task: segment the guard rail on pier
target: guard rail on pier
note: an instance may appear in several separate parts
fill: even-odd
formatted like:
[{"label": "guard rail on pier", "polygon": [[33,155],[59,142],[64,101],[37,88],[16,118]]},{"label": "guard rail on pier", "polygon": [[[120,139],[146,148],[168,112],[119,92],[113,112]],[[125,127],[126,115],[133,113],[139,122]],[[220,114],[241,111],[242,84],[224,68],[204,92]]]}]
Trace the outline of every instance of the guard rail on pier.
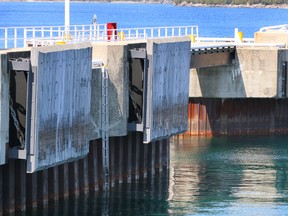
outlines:
[{"label": "guard rail on pier", "polygon": [[28,46],[44,46],[65,43],[73,43],[87,41],[91,42],[112,41],[116,41],[120,40],[123,41],[139,39],[158,38],[181,36],[186,36],[190,35],[198,38],[198,26],[183,26],[161,27],[126,28],[112,29],[107,28],[107,24],[93,24],[91,25],[85,25],[59,26],[49,26],[27,27],[0,27],[0,49],[19,48]]}]

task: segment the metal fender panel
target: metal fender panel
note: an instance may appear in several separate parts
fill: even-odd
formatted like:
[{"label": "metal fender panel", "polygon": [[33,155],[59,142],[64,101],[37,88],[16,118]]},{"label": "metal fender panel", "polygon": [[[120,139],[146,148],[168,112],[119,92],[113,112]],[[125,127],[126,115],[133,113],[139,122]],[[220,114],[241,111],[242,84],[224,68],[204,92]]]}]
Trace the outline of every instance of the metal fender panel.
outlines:
[{"label": "metal fender panel", "polygon": [[62,45],[48,47],[32,48],[31,60],[33,75],[33,79],[31,95],[31,127],[27,163],[27,172],[33,172],[59,164],[68,162],[85,156],[89,150],[89,140],[91,128],[90,117],[91,91],[92,49],[90,43]]},{"label": "metal fender panel", "polygon": [[149,142],[171,136],[177,134],[182,133],[187,130],[187,123],[189,91],[190,52],[190,41],[184,38],[181,38],[176,41],[148,41],[147,46],[147,50],[149,65],[146,77],[147,77],[145,86],[146,90],[145,120],[144,123],[144,142],[148,143]]}]

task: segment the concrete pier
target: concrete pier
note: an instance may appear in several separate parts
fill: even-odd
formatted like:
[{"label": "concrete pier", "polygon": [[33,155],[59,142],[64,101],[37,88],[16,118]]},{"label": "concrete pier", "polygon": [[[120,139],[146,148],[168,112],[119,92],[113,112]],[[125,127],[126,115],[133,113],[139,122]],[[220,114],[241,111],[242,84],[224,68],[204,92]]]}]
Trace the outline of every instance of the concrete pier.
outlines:
[{"label": "concrete pier", "polygon": [[[190,37],[175,37],[160,39],[149,39],[145,41],[92,43],[79,43],[54,46],[28,48],[21,50],[7,50],[0,53],[1,98],[0,115],[0,213],[11,213],[17,211],[24,211],[31,207],[45,207],[57,204],[58,200],[86,193],[90,190],[104,190],[117,184],[126,183],[162,172],[169,168],[170,158],[170,137],[185,132],[189,135],[216,135],[279,134],[288,133],[287,97],[288,91],[288,48],[270,47],[234,47],[232,52],[225,50],[227,59],[222,61],[223,51],[218,59],[207,62],[197,62],[205,52],[192,53]],[[208,55],[216,57],[218,50]]]},{"label": "concrete pier", "polygon": [[[58,200],[86,193],[90,190],[105,190],[107,182],[110,188],[118,184],[144,178],[167,169],[169,165],[169,137],[187,130],[187,111],[189,82],[184,77],[189,75],[190,53],[190,40],[186,38],[172,38],[163,40],[153,40],[131,43],[123,42],[96,44],[86,43],[30,48],[19,50],[8,50],[0,53],[1,79],[1,122],[0,164],[0,198],[0,213],[11,213],[34,208],[46,208],[52,205],[57,205]],[[103,134],[103,112],[108,107],[108,154],[104,153],[103,143],[107,138]],[[108,71],[107,93],[103,90],[104,71]],[[108,167],[103,163],[108,157]],[[108,104],[102,103],[106,97]]]},{"label": "concrete pier", "polygon": [[[241,47],[241,45],[235,49],[235,57],[231,63],[218,66],[195,68],[190,69],[189,105],[188,110],[188,129],[185,135],[204,135],[208,136],[231,135],[241,135],[288,134],[288,128],[287,104],[288,70],[288,49],[276,47],[262,46]],[[277,42],[287,42],[283,39]]]}]

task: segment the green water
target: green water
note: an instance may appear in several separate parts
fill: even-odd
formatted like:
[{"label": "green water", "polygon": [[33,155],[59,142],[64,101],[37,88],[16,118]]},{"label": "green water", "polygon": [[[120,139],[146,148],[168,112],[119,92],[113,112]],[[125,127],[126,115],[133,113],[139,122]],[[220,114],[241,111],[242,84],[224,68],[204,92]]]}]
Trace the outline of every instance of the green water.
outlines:
[{"label": "green water", "polygon": [[173,140],[171,144],[171,162],[170,169],[152,176],[149,173],[147,178],[117,185],[107,195],[100,191],[91,193],[57,203],[55,207],[49,204],[49,208],[40,209],[27,213],[31,215],[256,215],[288,215],[288,137],[268,137],[244,137],[222,138],[196,138],[184,140]]}]

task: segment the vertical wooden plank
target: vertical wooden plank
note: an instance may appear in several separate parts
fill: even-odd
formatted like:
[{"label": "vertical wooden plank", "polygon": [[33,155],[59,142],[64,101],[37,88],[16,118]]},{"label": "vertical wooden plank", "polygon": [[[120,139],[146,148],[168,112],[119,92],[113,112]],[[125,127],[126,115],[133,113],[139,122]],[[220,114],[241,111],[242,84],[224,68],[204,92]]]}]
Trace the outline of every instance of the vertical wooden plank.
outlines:
[{"label": "vertical wooden plank", "polygon": [[269,118],[270,116],[269,125],[269,131],[270,135],[276,134],[275,133],[275,120],[276,122],[275,115],[275,103],[276,99],[273,99],[269,100],[269,111],[270,115]]},{"label": "vertical wooden plank", "polygon": [[158,171],[161,173],[163,170],[163,157],[162,159],[163,153],[163,143],[165,139],[164,140],[160,140],[158,144],[158,152],[157,156],[158,160],[157,158],[158,162]]},{"label": "vertical wooden plank", "polygon": [[124,158],[126,154],[126,165],[125,163],[126,171],[126,176],[127,182],[131,182],[132,166],[132,135],[133,134],[129,133],[127,138],[128,138],[126,143],[124,143],[125,146],[124,147],[125,151],[124,156]]},{"label": "vertical wooden plank", "polygon": [[79,160],[79,191],[86,193],[89,191],[88,176],[88,171],[89,173],[88,166],[88,156],[85,156],[85,157]]},{"label": "vertical wooden plank", "polygon": [[5,174],[4,179],[3,197],[5,197],[3,205],[4,205],[4,213],[9,214],[14,212],[15,210],[15,186],[14,165],[14,160],[9,160],[7,164],[5,165],[3,170]]},{"label": "vertical wooden plank", "polygon": [[212,106],[213,112],[213,119],[214,117],[213,126],[213,135],[218,136],[220,135],[221,131],[221,113],[222,103],[222,99],[214,98],[210,100],[213,100]]},{"label": "vertical wooden plank", "polygon": [[193,98],[191,98],[192,108],[192,115],[191,122],[192,120],[191,131],[191,135],[198,135],[199,133],[199,111],[200,107],[199,109],[200,104],[199,99]]},{"label": "vertical wooden plank", "polygon": [[204,103],[205,103],[205,99],[203,98],[202,98],[200,103],[199,104],[199,135],[205,135],[206,133],[206,107]]},{"label": "vertical wooden plank", "polygon": [[15,190],[16,194],[15,201],[15,210],[18,211],[25,211],[26,209],[26,161],[22,160],[15,160]]},{"label": "vertical wooden plank", "polygon": [[123,182],[123,166],[124,158],[122,157],[124,157],[123,153],[124,155],[123,145],[124,145],[123,143],[124,139],[125,138],[122,137],[118,138],[118,182],[121,183]]},{"label": "vertical wooden plank", "polygon": [[59,192],[60,190],[59,196],[62,197],[67,198],[69,195],[69,167],[68,163],[66,163],[64,164],[59,166]]},{"label": "vertical wooden plank", "polygon": [[165,140],[162,140],[162,157],[161,155],[162,161],[162,166],[164,170],[167,169],[168,163],[167,158],[168,154],[167,143],[167,139],[163,139]]},{"label": "vertical wooden plank", "polygon": [[150,144],[144,144],[142,141],[141,143],[141,147],[140,145],[141,151],[140,160],[141,160],[140,164],[141,174],[143,177],[143,178],[147,177],[147,160],[148,154],[147,156],[148,150],[148,145]]},{"label": "vertical wooden plank", "polygon": [[45,170],[39,171],[38,170],[37,181],[38,185],[37,183],[38,188],[37,189],[39,205],[44,206],[48,205],[48,171],[46,168]]},{"label": "vertical wooden plank", "polygon": [[280,134],[284,134],[284,121],[285,115],[284,111],[285,113],[285,109],[284,107],[285,103],[283,98],[281,98],[280,100],[279,98],[280,113],[279,119],[280,123]]},{"label": "vertical wooden plank", "polygon": [[73,194],[74,196],[78,196],[79,194],[79,161],[77,160],[72,162],[71,161],[68,165],[69,169],[69,194]]},{"label": "vertical wooden plank", "polygon": [[260,116],[260,108],[258,100],[255,98],[251,99],[253,100],[253,113],[254,115],[253,120],[254,118],[253,126],[254,130],[253,134],[258,135],[259,135],[259,131],[260,131],[259,127],[260,123],[260,118],[261,120],[262,116]]},{"label": "vertical wooden plank", "polygon": [[239,99],[240,115],[241,116],[240,121],[240,133],[243,135],[247,135],[248,122],[247,105],[247,99],[241,98],[243,99]]},{"label": "vertical wooden plank", "polygon": [[288,132],[288,99],[286,98],[284,98],[283,101],[283,111],[284,115],[283,120],[284,134],[287,134]]},{"label": "vertical wooden plank", "polygon": [[3,215],[4,213],[4,208],[3,210],[4,205],[3,204],[4,200],[3,197],[4,199],[3,192],[3,185],[4,187],[3,176],[4,176],[3,173],[3,168],[4,170],[3,166],[0,166],[0,215]]},{"label": "vertical wooden plank", "polygon": [[209,98],[208,97],[205,101],[206,115],[206,122],[205,135],[208,136],[212,136],[212,131],[214,124],[213,125],[214,121],[213,110],[214,109],[216,108],[212,107],[213,105],[213,99]]},{"label": "vertical wooden plank", "polygon": [[236,135],[240,135],[241,133],[241,99],[237,98],[233,100],[233,108],[234,118],[233,125],[234,129],[233,134]]},{"label": "vertical wooden plank", "polygon": [[159,157],[158,158],[159,154],[159,148],[160,140],[154,142],[155,146],[155,162],[154,166],[156,173],[158,171],[159,167],[159,159],[158,161]]},{"label": "vertical wooden plank", "polygon": [[59,180],[60,182],[59,174],[58,169],[59,171],[59,166],[54,166],[56,167],[49,168],[48,171],[48,182],[49,198],[53,203],[54,206],[56,202],[57,201],[59,200]]},{"label": "vertical wooden plank", "polygon": [[140,138],[139,132],[136,132],[135,135],[135,145],[134,143],[135,147],[135,169],[134,176],[135,174],[135,179],[139,179],[140,177],[140,143],[142,142]]},{"label": "vertical wooden plank", "polygon": [[280,111],[281,113],[280,104],[280,99],[276,99],[275,102],[275,134],[280,134],[281,128],[281,120],[280,115],[281,117]]},{"label": "vertical wooden plank", "polygon": [[227,135],[228,119],[228,103],[229,105],[228,99],[222,99],[222,106],[221,111],[222,109],[221,116],[221,135]]},{"label": "vertical wooden plank", "polygon": [[98,177],[99,187],[103,187],[104,182],[103,167],[102,152],[102,139],[99,139],[99,141],[97,146],[97,150],[98,166]]},{"label": "vertical wooden plank", "polygon": [[246,99],[247,103],[247,132],[248,136],[250,134],[252,134],[253,128],[253,117],[252,113],[253,109],[252,99],[250,98],[248,98]]},{"label": "vertical wooden plank", "polygon": [[27,196],[27,204],[29,207],[36,208],[38,204],[37,201],[38,201],[37,192],[37,178],[38,172],[29,174],[26,175],[27,179],[27,186],[26,190]]},{"label": "vertical wooden plank", "polygon": [[268,99],[264,98],[262,98],[260,103],[259,106],[261,119],[259,123],[261,126],[261,130],[259,134],[262,135],[268,135],[269,133],[269,118],[270,113],[268,111],[268,105],[269,107]]},{"label": "vertical wooden plank", "polygon": [[99,186],[98,169],[98,160],[99,160],[97,156],[97,150],[98,142],[95,140],[90,143],[90,149],[88,157],[89,165],[89,188],[92,190],[99,190]]},{"label": "vertical wooden plank", "polygon": [[234,127],[234,99],[226,99],[226,105],[227,121],[227,135],[229,136],[233,135]]},{"label": "vertical wooden plank", "polygon": [[110,159],[110,183],[112,187],[115,185],[116,177],[115,168],[115,164],[116,148],[115,150],[116,146],[116,142],[115,144],[116,139],[114,137],[109,139],[109,143]]},{"label": "vertical wooden plank", "polygon": [[189,136],[191,135],[191,126],[192,120],[191,122],[192,114],[192,102],[191,104],[190,99],[189,97],[188,106],[188,114],[187,118],[189,119],[187,119],[188,123],[187,130],[184,134],[184,135]]},{"label": "vertical wooden plank", "polygon": [[156,142],[154,142],[156,141],[152,142],[148,144],[149,146],[149,162],[148,160],[149,168],[148,166],[151,175],[154,175],[155,173],[155,150]]}]

